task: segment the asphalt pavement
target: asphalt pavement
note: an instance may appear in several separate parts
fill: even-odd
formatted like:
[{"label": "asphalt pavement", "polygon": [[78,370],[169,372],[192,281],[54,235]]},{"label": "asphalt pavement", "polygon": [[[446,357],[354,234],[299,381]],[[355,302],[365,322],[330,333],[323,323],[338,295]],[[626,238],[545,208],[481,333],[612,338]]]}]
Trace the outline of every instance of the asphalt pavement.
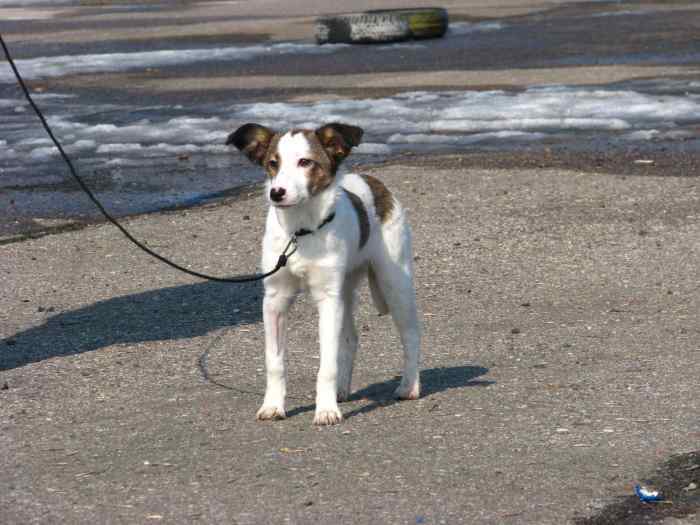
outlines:
[{"label": "asphalt pavement", "polygon": [[[401,363],[399,341],[389,319],[376,315],[364,287],[357,314],[360,343],[351,399],[340,406],[346,420],[334,427],[312,426],[318,353],[317,314],[309,298],[301,297],[290,314],[288,419],[263,423],[254,421],[265,388],[260,286],[203,282],[176,272],[133,248],[113,226],[85,221],[53,223],[33,210],[28,216],[43,227],[23,224],[0,241],[0,522],[4,523],[469,524],[700,524],[700,277],[700,190],[697,149],[692,141],[651,141],[612,148],[607,141],[578,146],[575,136],[565,143],[518,149],[473,149],[436,154],[407,153],[384,161],[362,162],[361,170],[382,179],[404,203],[413,227],[417,293],[424,330],[421,399],[397,403],[392,397]],[[507,19],[521,35],[539,35],[538,45],[510,54],[518,39],[503,41],[495,63],[488,60],[489,40],[469,67],[461,67],[449,42],[425,80],[418,62],[368,70],[328,59],[330,87],[320,89],[291,60],[275,85],[276,60],[237,66],[238,88],[204,68],[66,77],[33,83],[33,89],[69,89],[99,100],[139,98],[181,104],[227,97],[319,100],[413,89],[504,86],[507,90],[542,83],[599,84],[644,78],[695,78],[694,3],[677,1],[593,2],[473,1],[445,5],[462,20]],[[280,2],[242,2],[234,17],[227,2],[152,3],[128,26],[128,6],[56,5],[46,22],[23,22],[9,39],[29,57],[49,49],[83,53],[95,46],[132,46],[163,37],[183,44],[228,36],[232,42],[294,39],[307,34],[318,5],[301,1],[280,16]],[[220,276],[256,270],[266,210],[259,188],[247,185],[206,204],[124,218],[125,226],[150,247],[193,269]],[[614,46],[623,41],[625,57],[663,46],[690,57],[689,62],[596,63],[596,56],[615,57]],[[657,10],[658,17],[640,13],[636,26],[626,15],[601,17],[600,28],[590,21],[591,11]],[[633,492],[636,483],[662,491],[664,502],[643,504]],[[45,198],[84,199],[63,183]],[[17,18],[37,8],[27,3],[11,8]],[[568,56],[588,57],[583,64],[553,63]],[[355,1],[354,10],[381,5]]]},{"label": "asphalt pavement", "polygon": [[[287,420],[268,423],[254,421],[264,386],[260,287],[198,282],[171,270],[132,248],[113,227],[104,225],[3,245],[0,260],[2,329],[0,503],[5,523],[283,523],[564,523],[613,514],[612,523],[643,523],[642,516],[664,523],[698,523],[699,492],[685,489],[698,477],[699,404],[697,394],[700,231],[698,181],[696,177],[632,176],[554,169],[480,169],[398,163],[370,170],[402,196],[414,228],[417,290],[424,326],[423,398],[397,404],[391,397],[401,360],[397,338],[389,321],[373,312],[365,289],[358,314],[361,346],[351,401],[342,405],[345,422],[330,428],[312,426],[314,378],[318,363],[316,317],[313,306],[303,299],[294,307],[290,324],[290,395]],[[152,247],[195,269],[224,275],[255,269],[265,209],[258,191],[220,204],[135,218],[126,225]],[[655,480],[673,503],[651,505],[635,502],[634,483]]]}]

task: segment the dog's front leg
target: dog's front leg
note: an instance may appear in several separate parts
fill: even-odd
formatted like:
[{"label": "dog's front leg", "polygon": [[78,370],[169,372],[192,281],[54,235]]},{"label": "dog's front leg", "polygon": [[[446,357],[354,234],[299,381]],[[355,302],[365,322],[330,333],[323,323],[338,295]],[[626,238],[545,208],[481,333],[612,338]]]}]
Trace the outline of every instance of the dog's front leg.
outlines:
[{"label": "dog's front leg", "polygon": [[286,363],[285,356],[287,344],[286,330],[287,326],[287,312],[294,296],[285,294],[273,289],[267,289],[263,301],[263,315],[265,335],[266,389],[263,404],[256,414],[257,420],[281,419],[286,417],[285,407],[286,387]]},{"label": "dog's front leg", "polygon": [[336,424],[342,421],[342,415],[337,404],[338,360],[339,346],[342,330],[345,304],[340,294],[326,294],[318,300],[319,316],[320,354],[320,366],[317,381],[316,406],[314,425],[329,425]]}]

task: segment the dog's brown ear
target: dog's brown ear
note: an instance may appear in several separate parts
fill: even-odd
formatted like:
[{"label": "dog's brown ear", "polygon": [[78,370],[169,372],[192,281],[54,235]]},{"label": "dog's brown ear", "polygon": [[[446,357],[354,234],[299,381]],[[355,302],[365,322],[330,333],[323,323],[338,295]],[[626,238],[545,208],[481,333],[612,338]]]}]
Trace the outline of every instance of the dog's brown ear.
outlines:
[{"label": "dog's brown ear", "polygon": [[332,159],[339,162],[348,156],[352,148],[359,145],[363,134],[363,130],[355,126],[338,123],[331,123],[318,128],[315,132],[321,144]]},{"label": "dog's brown ear", "polygon": [[262,165],[268,149],[275,132],[263,126],[253,123],[249,123],[242,126],[228,136],[226,145],[233,145],[242,152],[254,163]]}]

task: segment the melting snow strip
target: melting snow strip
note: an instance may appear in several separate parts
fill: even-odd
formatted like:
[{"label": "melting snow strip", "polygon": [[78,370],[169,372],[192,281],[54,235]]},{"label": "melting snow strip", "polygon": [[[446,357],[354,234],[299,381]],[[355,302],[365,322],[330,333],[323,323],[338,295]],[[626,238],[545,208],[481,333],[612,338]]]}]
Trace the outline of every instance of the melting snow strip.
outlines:
[{"label": "melting snow strip", "polygon": [[[331,121],[343,121],[364,127],[368,141],[356,150],[359,154],[382,155],[416,145],[425,148],[465,146],[485,142],[499,144],[528,141],[539,141],[565,132],[592,133],[611,132],[623,140],[679,140],[698,136],[695,128],[700,121],[700,98],[696,95],[649,95],[630,90],[612,90],[557,86],[542,88],[531,88],[519,93],[501,91],[413,92],[375,99],[321,101],[314,103],[265,103],[237,104],[226,108],[196,107],[191,110],[214,116],[173,116],[173,108],[138,108],[140,119],[121,124],[84,122],[80,116],[54,114],[48,120],[70,151],[96,155],[106,162],[116,156],[132,158],[187,153],[225,154],[229,150],[223,146],[228,133],[243,123],[254,121],[278,129],[297,127],[314,128]],[[0,100],[0,118],[6,119],[8,128],[12,130],[0,143],[0,157],[5,165],[23,156],[35,160],[48,160],[57,152],[41,137],[39,128],[28,128],[23,119],[12,117],[19,101]],[[93,119],[99,108],[79,108],[80,114]],[[123,108],[122,115],[129,115],[129,108]]]},{"label": "melting snow strip", "polygon": [[[272,56],[294,54],[329,54],[348,46],[344,44],[332,44],[321,46],[314,44],[280,43],[276,44],[200,49],[164,50],[141,52],[76,55],[55,56],[16,60],[16,65],[25,79],[35,79],[79,74],[105,72],[116,72],[149,67],[163,67],[207,61],[244,61],[263,56]],[[0,83],[13,83],[16,79],[7,63],[0,65]]]}]

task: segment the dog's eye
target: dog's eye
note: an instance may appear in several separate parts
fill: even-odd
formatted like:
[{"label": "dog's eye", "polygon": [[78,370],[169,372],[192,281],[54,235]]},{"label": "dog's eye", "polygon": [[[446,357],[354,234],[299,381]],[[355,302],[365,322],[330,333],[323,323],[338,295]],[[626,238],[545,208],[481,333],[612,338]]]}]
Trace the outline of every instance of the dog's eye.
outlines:
[{"label": "dog's eye", "polygon": [[274,159],[270,159],[272,160],[269,160],[268,165],[269,168],[275,170],[278,168],[278,161]]},{"label": "dog's eye", "polygon": [[309,159],[303,158],[298,161],[298,166],[302,168],[310,167],[313,163],[313,161]]}]

